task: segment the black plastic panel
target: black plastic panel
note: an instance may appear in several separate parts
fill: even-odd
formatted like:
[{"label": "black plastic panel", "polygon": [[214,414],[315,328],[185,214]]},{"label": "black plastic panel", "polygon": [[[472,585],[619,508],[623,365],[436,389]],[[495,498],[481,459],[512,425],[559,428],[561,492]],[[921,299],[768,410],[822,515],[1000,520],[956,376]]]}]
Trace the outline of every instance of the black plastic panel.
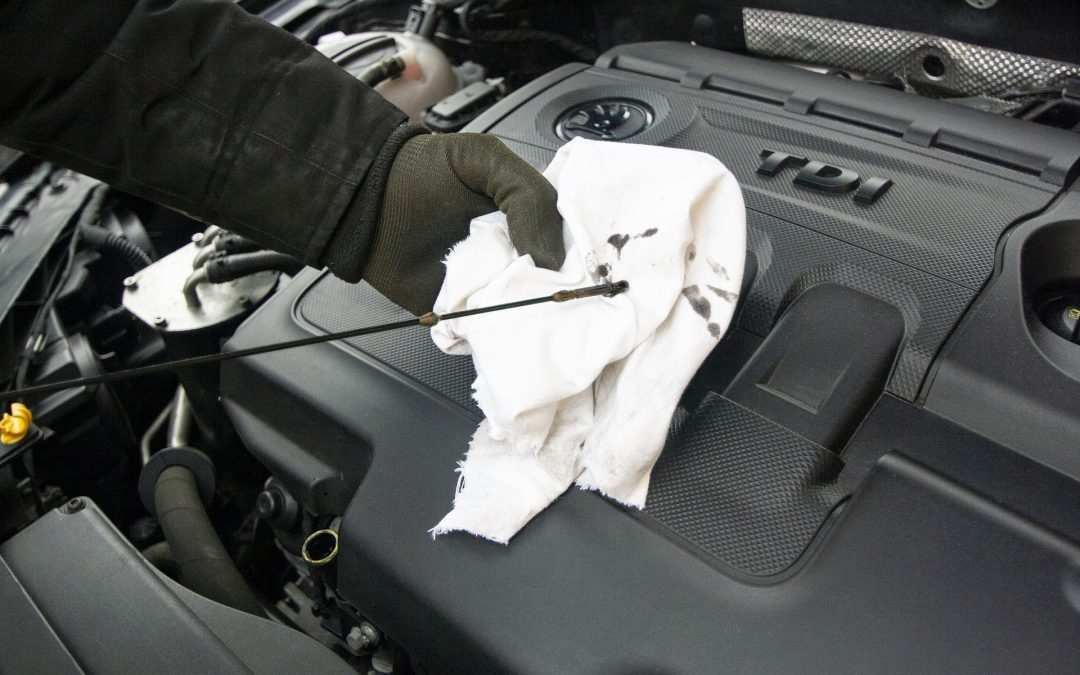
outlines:
[{"label": "black plastic panel", "polygon": [[834,453],[723,397],[713,393],[682,423],[653,470],[647,502],[648,515],[724,564],[749,575],[766,576],[784,571],[797,559],[843,494],[833,482],[842,465]]},{"label": "black plastic panel", "polygon": [[725,391],[726,397],[826,448],[839,452],[871,406],[881,394],[903,337],[905,325],[900,312],[886,303],[846,287],[826,283],[810,287],[797,298],[782,316],[761,346]]},{"label": "black plastic panel", "polygon": [[[178,673],[301,672],[352,673],[351,669],[331,651],[297,630],[226,607],[197,595],[159,574],[120,534],[92,502],[84,499],[85,507],[55,509],[0,546],[0,605],[5,625],[0,634],[0,659],[4,672]],[[17,644],[11,636],[23,636]]]},{"label": "black plastic panel", "polygon": [[674,81],[688,87],[723,91],[780,105],[786,110],[803,115],[841,120],[857,126],[884,131],[902,138],[906,144],[935,148],[1025,171],[1052,185],[1063,187],[1075,173],[1080,155],[1080,139],[1064,130],[1050,129],[960,106],[943,106],[937,100],[905,94],[887,87],[868,86],[845,78],[827,76],[763,59],[703,49],[687,44],[656,42],[622,45],[609,50],[597,60],[597,66]]},{"label": "black plastic panel", "polygon": [[[708,150],[726,162],[742,183],[747,200],[752,284],[740,303],[736,327],[718,346],[687,391],[668,446],[655,469],[646,513],[623,509],[594,494],[570,489],[504,547],[457,533],[433,541],[427,532],[451,507],[456,467],[476,427],[470,359],[441,355],[422,329],[224,363],[222,397],[248,447],[282,479],[309,486],[302,499],[330,508],[310,477],[337,478],[341,494],[356,489],[343,515],[337,589],[431,671],[593,672],[838,671],[960,671],[1075,670],[1080,644],[1070,637],[1080,631],[1080,484],[1041,462],[1054,453],[1025,457],[970,430],[989,414],[969,411],[960,426],[900,399],[915,400],[937,354],[994,268],[996,245],[1012,223],[1044,208],[1070,164],[1072,139],[1028,125],[970,115],[939,103],[913,102],[893,92],[842,101],[833,85],[790,87],[824,80],[773,64],[761,65],[680,46],[652,60],[621,49],[611,68],[565,68],[496,104],[481,120],[531,163],[544,167],[560,144],[552,128],[559,111],[585,97],[632,96],[647,104],[659,121],[633,140]],[[305,271],[242,326],[227,348],[239,348],[397,318],[398,310],[371,289]],[[743,364],[761,362],[788,341],[804,361],[819,341],[843,353],[819,360],[823,371],[806,373],[827,425],[743,396],[744,408],[711,392],[726,390]],[[856,204],[849,193],[819,194],[794,185],[791,168],[771,178],[756,174],[759,150],[792,151],[896,184],[872,206]],[[939,373],[959,392],[964,370],[991,369],[1012,356],[986,350],[1002,306],[989,306],[972,355]],[[980,130],[989,150],[1016,145],[1020,164],[969,156],[943,141]],[[843,300],[785,330],[776,321],[799,316],[799,302],[836,285]],[[833,119],[885,100],[896,105],[882,110],[878,130]],[[1021,319],[1022,328],[1059,370],[1068,360]],[[1071,416],[1028,395],[1028,410],[1048,411],[1047,424],[1069,424]],[[828,396],[822,383],[840,369],[854,378]],[[1073,433],[1048,427],[1049,447],[1060,453]],[[1018,426],[1015,413],[990,405],[1001,428]],[[741,95],[701,89],[736,81],[747,85]],[[1020,389],[1034,385],[1019,378],[982,379]],[[779,389],[800,388],[798,371],[787,371]],[[971,401],[1000,403],[990,387]],[[688,48],[697,60],[676,63]],[[1016,364],[1035,363],[1025,351]]]},{"label": "black plastic panel", "polygon": [[1080,346],[1050,331],[1036,314],[1038,303],[1048,293],[1080,287],[1080,190],[1074,189],[1063,195],[1049,210],[1011,232],[1003,248],[1001,269],[946,349],[926,398],[927,406],[946,417],[970,427],[1072,477],[1080,479]]},{"label": "black plastic panel", "polygon": [[[905,338],[888,390],[910,400],[914,399],[932,358],[975,293],[828,237],[820,237],[788,222],[753,212],[749,213],[749,245],[758,262],[759,276],[745,302],[737,325],[759,336],[767,335],[780,313],[795,297],[816,284],[834,282],[896,305],[905,323]],[[477,411],[471,397],[471,384],[475,378],[470,359],[445,355],[434,347],[426,330],[412,329],[391,335],[371,336],[353,342],[356,346],[468,409]],[[365,284],[350,285],[327,275],[307,292],[296,310],[304,322],[324,333],[402,317],[402,311]]]},{"label": "black plastic panel", "polygon": [[[1062,166],[1069,171],[1080,155],[1080,140],[1069,134],[962,109],[874,87],[844,82],[776,64],[679,45],[650,44],[621,46],[599,61],[608,65],[554,78],[546,91],[506,100],[468,128],[473,131],[491,131],[537,167],[544,167],[563,142],[553,131],[563,111],[584,102],[614,97],[642,101],[656,113],[654,126],[630,140],[636,143],[665,145],[709,152],[724,162],[740,181],[748,209],[749,246],[760,268],[738,326],[764,337],[786,304],[812,284],[829,281],[845,285],[896,306],[905,318],[905,339],[887,391],[914,401],[936,353],[993,269],[995,245],[1008,226],[1048,204],[1055,189],[1035,176],[943,148],[919,146],[887,133],[786,109],[781,105],[795,92],[810,92],[814,101],[844,101],[865,112],[875,110],[897,122],[983,135],[985,142],[1044,154],[1030,166]],[[767,177],[757,173],[763,149],[791,153],[858,172],[862,178],[881,177],[893,180],[891,189],[872,205],[858,204],[849,193],[822,193],[794,184],[797,167]],[[778,86],[770,104],[747,88],[742,96],[702,88],[711,75],[746,80],[754,72],[758,89]]]},{"label": "black plastic panel", "polygon": [[[754,413],[714,395],[689,417],[691,432],[673,438],[653,474],[646,512],[673,532],[729,566],[752,575],[772,575],[792,564],[842,494],[823,486],[840,468],[834,454],[796,433],[833,442],[837,450],[879,395],[904,326],[897,312],[881,302],[842,287],[817,286],[793,306],[813,311],[820,327],[836,328],[817,296],[835,301],[862,300],[847,307],[857,313],[858,327],[878,329],[878,334],[863,336],[851,325],[863,345],[844,343],[833,330],[815,333],[796,317],[795,336],[775,331],[766,345],[789,338],[825,339],[855,362],[844,367],[847,377],[820,415],[804,414],[783,400]],[[434,347],[427,330],[418,328],[348,340],[349,345],[476,415],[480,414],[470,394],[475,375],[471,358],[446,355]],[[301,292],[295,307],[299,319],[320,332],[338,331],[364,324],[400,320],[405,314],[366,284],[351,285],[324,274]],[[234,419],[245,426],[250,441],[267,448],[264,459],[287,486],[330,469],[314,464],[305,471],[282,462],[283,451],[293,458],[301,456],[293,443],[267,443],[267,429],[243,410],[235,410]],[[328,503],[302,486],[296,494],[314,510]],[[279,410],[289,406],[275,403],[279,395],[275,389],[262,397],[262,408]],[[354,475],[366,453],[358,443],[355,462],[345,461],[346,475]],[[281,417],[273,417],[277,429],[298,427]],[[326,436],[307,424],[300,426],[304,434]],[[865,362],[876,345],[882,348],[873,363]],[[747,405],[761,402],[737,391]],[[782,500],[773,498],[774,490],[787,490]],[[763,346],[758,355],[776,354]],[[326,451],[319,447],[312,454],[320,456]],[[237,405],[227,400],[230,411]]]},{"label": "black plastic panel", "polygon": [[[83,205],[90,190],[101,183],[88,177],[42,163],[34,169],[33,173],[19,181],[13,176],[2,176],[4,182],[12,182],[13,186],[0,194],[0,320],[4,319],[37,268],[64,227]],[[39,199],[35,196],[43,192],[50,195],[50,199]]]},{"label": "black plastic panel", "polygon": [[[620,672],[656,669],[672,673],[712,671],[748,664],[762,670],[1022,670],[1036,660],[1045,671],[1068,671],[1080,656],[1080,644],[1068,637],[1080,629],[1075,563],[1080,551],[1056,532],[1078,514],[1039,512],[1020,518],[1009,505],[1025,499],[1005,484],[981,484],[986,498],[896,455],[877,459],[891,449],[914,455],[922,448],[950,458],[961,474],[973,457],[996,475],[1003,455],[1013,463],[1008,473],[1030,486],[1047,485],[1061,510],[1080,503],[1080,489],[1034,463],[1001,451],[963,430],[886,396],[851,442],[863,483],[792,567],[758,585],[648,517],[622,510],[594,494],[571,489],[504,547],[462,534],[432,540],[427,530],[450,509],[456,464],[476,426],[474,416],[352,347],[314,345],[300,353],[275,353],[224,364],[225,400],[260,415],[266,374],[284,382],[297,413],[311,409],[341,424],[358,444],[372,448],[371,464],[342,520],[342,549],[338,564],[339,592],[409,649],[422,667],[441,672]],[[232,339],[236,348],[305,335],[288,308],[315,276],[307,273],[263,307]],[[305,376],[315,366],[323,377]],[[247,441],[246,422],[237,427]]]},{"label": "black plastic panel", "polygon": [[[656,113],[653,126],[629,142],[671,146],[707,152],[721,160],[739,178],[749,208],[779,217],[961,285],[977,288],[991,269],[994,241],[1007,224],[1047,203],[1055,190],[1030,176],[940,150],[915,147],[892,136],[821,118],[812,118],[749,99],[718,92],[701,91],[639,75],[593,68],[555,84],[544,96],[533,99],[488,130],[500,137],[554,150],[564,143],[553,131],[558,118],[567,109],[591,100],[619,97],[646,102]],[[822,193],[793,184],[798,169],[785,169],[774,177],[757,174],[763,149],[791,153],[856,171],[863,178],[878,176],[893,179],[894,186],[872,206],[858,205],[849,194]]]},{"label": "black plastic panel", "polygon": [[[479,417],[480,413],[472,397],[472,384],[476,377],[471,357],[446,355],[436,347],[431,339],[429,329],[417,327],[398,331],[350,339],[348,343],[441,394]],[[409,318],[410,314],[387,299],[366,283],[350,284],[325,274],[320,280],[309,287],[296,305],[298,318],[320,332],[336,332],[364,325],[398,321]]]},{"label": "black plastic panel", "polygon": [[4,560],[0,557],[0,603],[5,619],[4,631],[0,631],[0,655],[6,668],[19,668],[52,674],[84,672],[61,641],[37,608],[32,599]]}]

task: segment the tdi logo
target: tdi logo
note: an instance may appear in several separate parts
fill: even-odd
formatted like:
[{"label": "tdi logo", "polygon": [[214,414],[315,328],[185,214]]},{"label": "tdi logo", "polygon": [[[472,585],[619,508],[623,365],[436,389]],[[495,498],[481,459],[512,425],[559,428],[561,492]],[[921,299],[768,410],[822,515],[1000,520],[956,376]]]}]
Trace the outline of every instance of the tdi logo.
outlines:
[{"label": "tdi logo", "polygon": [[793,182],[797,185],[824,192],[835,193],[845,193],[854,190],[854,202],[865,205],[872,204],[889,190],[893,183],[889,178],[873,177],[864,180],[853,170],[826,164],[819,161],[811,161],[804,157],[771,150],[761,150],[762,161],[756,173],[766,176],[774,176],[784,169],[790,167],[796,167],[800,169]]}]

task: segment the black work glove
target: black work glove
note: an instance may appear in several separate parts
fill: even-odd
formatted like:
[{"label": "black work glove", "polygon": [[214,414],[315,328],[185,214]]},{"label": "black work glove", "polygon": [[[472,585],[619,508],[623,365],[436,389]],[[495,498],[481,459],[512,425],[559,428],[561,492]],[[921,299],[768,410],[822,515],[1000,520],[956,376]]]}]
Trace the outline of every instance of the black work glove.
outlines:
[{"label": "black work glove", "polygon": [[444,259],[450,247],[467,236],[469,224],[474,217],[497,210],[506,213],[511,241],[521,255],[531,254],[537,265],[554,270],[562,265],[565,255],[560,217],[556,207],[557,191],[542,175],[493,136],[473,133],[413,136],[401,146],[390,167],[378,219],[361,276],[384,295],[413,313],[420,314],[430,311],[445,275]]}]

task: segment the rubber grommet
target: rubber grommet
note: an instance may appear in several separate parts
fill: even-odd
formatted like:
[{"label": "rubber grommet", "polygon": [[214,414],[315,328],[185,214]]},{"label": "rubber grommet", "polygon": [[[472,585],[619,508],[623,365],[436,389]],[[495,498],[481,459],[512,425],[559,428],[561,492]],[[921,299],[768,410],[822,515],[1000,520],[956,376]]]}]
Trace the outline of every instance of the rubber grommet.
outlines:
[{"label": "rubber grommet", "polygon": [[193,448],[181,446],[164,449],[154,454],[143,468],[139,478],[138,487],[140,499],[148,512],[155,515],[155,491],[158,478],[165,469],[174,466],[182,466],[192,471],[196,478],[201,500],[208,509],[214,497],[216,482],[214,466],[212,460],[203,452]]}]

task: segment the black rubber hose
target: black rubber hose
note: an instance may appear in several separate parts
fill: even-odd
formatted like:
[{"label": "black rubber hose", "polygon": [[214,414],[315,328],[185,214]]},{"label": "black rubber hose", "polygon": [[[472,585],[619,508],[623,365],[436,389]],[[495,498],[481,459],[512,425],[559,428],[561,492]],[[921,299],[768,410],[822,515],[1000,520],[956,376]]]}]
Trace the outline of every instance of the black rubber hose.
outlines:
[{"label": "black rubber hose", "polygon": [[77,229],[83,242],[96,249],[106,248],[120,255],[126,259],[135,271],[141,270],[152,263],[151,258],[143,249],[125,237],[98,226],[101,216],[104,211],[104,205],[108,190],[108,186],[102,185],[97,187],[81,212],[77,225]]},{"label": "black rubber hose", "polygon": [[209,260],[204,267],[206,271],[208,280],[213,283],[221,283],[244,277],[259,272],[273,270],[281,271],[290,274],[294,274],[304,267],[303,263],[289,255],[272,251],[258,251],[247,253],[235,254]]},{"label": "black rubber hose", "polygon": [[475,5],[480,4],[477,0],[468,0],[459,13],[459,23],[465,36],[478,42],[501,43],[510,43],[533,42],[551,45],[562,50],[576,59],[588,63],[593,62],[597,56],[596,50],[576,42],[559,34],[535,29],[515,29],[479,30],[473,27],[470,15]]},{"label": "black rubber hose", "polygon": [[262,246],[255,242],[239,235],[227,233],[216,238],[212,244],[204,246],[197,252],[192,264],[193,269],[199,269],[205,265],[208,260],[223,257],[230,254],[247,253],[262,250]]},{"label": "black rubber hose", "polygon": [[108,232],[103,242],[103,247],[107,248],[123,256],[129,263],[136,272],[150,265],[152,261],[149,255],[141,248],[136,244],[127,238],[112,232]]},{"label": "black rubber hose", "polygon": [[213,247],[216,251],[223,252],[230,254],[252,252],[264,248],[256,242],[239,235],[231,233],[227,234],[220,236],[213,242]]},{"label": "black rubber hose", "polygon": [[374,87],[384,81],[399,77],[406,70],[406,64],[404,59],[399,53],[391,56],[384,58],[364,70],[358,78],[361,82],[370,87]]},{"label": "black rubber hose", "polygon": [[162,471],[156,483],[154,501],[157,518],[178,568],[181,583],[192,591],[217,602],[260,617],[265,616],[261,605],[229,556],[211,523],[200,497],[195,475],[190,469],[182,466],[172,466]]}]

